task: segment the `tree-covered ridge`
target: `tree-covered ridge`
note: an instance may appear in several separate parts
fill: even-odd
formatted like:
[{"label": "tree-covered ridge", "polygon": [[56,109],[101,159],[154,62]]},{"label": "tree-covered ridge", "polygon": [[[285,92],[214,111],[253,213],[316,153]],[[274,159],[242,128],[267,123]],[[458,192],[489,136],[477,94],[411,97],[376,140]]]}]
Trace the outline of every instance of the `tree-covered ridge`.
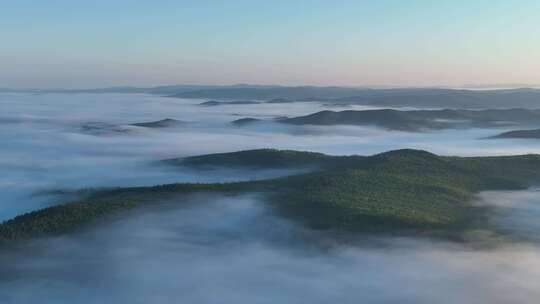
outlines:
[{"label": "tree-covered ridge", "polygon": [[156,121],[143,122],[130,124],[133,126],[136,126],[150,128],[163,128],[179,126],[180,126],[186,123],[184,122],[179,120],[168,118]]},{"label": "tree-covered ridge", "polygon": [[262,121],[259,119],[248,117],[245,118],[237,119],[230,122],[234,125],[238,126],[242,126],[258,122]]},{"label": "tree-covered ridge", "polygon": [[489,139],[495,139],[512,138],[533,139],[540,139],[540,129],[535,129],[533,130],[515,130],[501,133],[497,135],[489,137]]},{"label": "tree-covered ridge", "polygon": [[266,193],[270,203],[282,214],[314,228],[367,232],[405,232],[411,229],[429,232],[442,232],[446,234],[458,234],[471,228],[482,216],[482,209],[471,204],[476,192],[486,190],[521,189],[540,182],[540,155],[529,155],[498,157],[443,157],[423,151],[405,149],[387,152],[368,157],[356,156],[330,156],[318,153],[272,150],[255,150],[204,156],[194,159],[201,163],[205,159],[214,165],[219,159],[233,166],[259,165],[268,168],[273,166],[280,167],[293,164],[320,164],[320,169],[315,172],[282,178],[261,181],[217,184],[174,184],[149,187],[122,188],[93,192],[80,201],[47,208],[17,217],[0,225],[0,238],[8,240],[36,237],[43,235],[68,232],[99,217],[189,193],[205,191],[234,192],[261,192]]},{"label": "tree-covered ridge", "polygon": [[0,224],[0,239],[8,240],[25,239],[47,235],[54,235],[72,231],[96,219],[109,215],[128,210],[174,196],[201,191],[233,191],[238,187],[233,184],[171,184],[148,187],[131,187],[108,190],[96,190],[79,201],[71,202],[46,208],[21,215]]},{"label": "tree-covered ridge", "polygon": [[506,125],[538,125],[540,120],[540,110],[518,109],[474,110],[454,110],[450,109],[440,110],[413,110],[407,111],[387,109],[380,110],[364,110],[360,111],[354,110],[338,111],[323,111],[308,115],[278,120],[278,122],[299,125],[370,125],[377,126],[392,130],[414,131],[455,128],[478,127],[498,127]]},{"label": "tree-covered ridge", "polygon": [[473,158],[441,157],[423,151],[407,150],[400,150],[374,156],[361,161],[357,167],[333,172],[324,171],[302,176],[296,176],[278,180],[281,184],[280,189],[288,189],[285,195],[279,194],[280,207],[288,214],[302,219],[312,226],[326,228],[337,228],[356,231],[389,230],[394,231],[406,228],[414,228],[424,230],[462,230],[469,227],[478,214],[478,209],[470,204],[475,192],[487,190],[517,189],[527,187],[540,180],[540,156],[536,155],[491,158],[487,157]]},{"label": "tree-covered ridge", "polygon": [[220,153],[165,160],[164,162],[168,164],[179,165],[193,167],[225,167],[248,168],[264,169],[283,168],[301,168],[310,167],[312,168],[337,166],[341,167],[349,162],[354,162],[364,157],[359,156],[341,157],[330,156],[320,153],[295,151],[291,150],[263,149],[251,150],[228,153]]}]

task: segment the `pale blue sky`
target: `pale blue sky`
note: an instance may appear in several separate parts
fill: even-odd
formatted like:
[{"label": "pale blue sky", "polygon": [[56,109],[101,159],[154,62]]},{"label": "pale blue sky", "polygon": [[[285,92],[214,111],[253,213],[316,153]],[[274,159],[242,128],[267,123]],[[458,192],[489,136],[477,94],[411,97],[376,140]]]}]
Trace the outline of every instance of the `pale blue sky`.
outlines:
[{"label": "pale blue sky", "polygon": [[250,0],[229,1],[45,0],[0,0],[0,87],[93,87],[117,85],[149,85],[183,83],[229,84],[234,83],[341,85],[395,85],[408,86],[521,83],[540,84],[540,1],[532,0],[511,1],[481,0],[399,1],[395,0],[361,1],[264,1]]}]

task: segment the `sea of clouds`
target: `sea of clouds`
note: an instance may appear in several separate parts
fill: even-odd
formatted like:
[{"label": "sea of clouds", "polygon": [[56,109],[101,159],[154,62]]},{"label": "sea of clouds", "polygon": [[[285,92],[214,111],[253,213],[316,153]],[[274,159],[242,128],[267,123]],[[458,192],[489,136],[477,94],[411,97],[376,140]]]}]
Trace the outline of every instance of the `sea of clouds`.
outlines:
[{"label": "sea of clouds", "polygon": [[[308,230],[275,215],[259,195],[226,196],[213,194],[182,197],[110,219],[87,231],[62,237],[45,239],[25,244],[17,249],[0,253],[0,303],[157,303],[359,303],[534,303],[539,296],[538,283],[540,276],[540,250],[537,243],[507,243],[494,248],[474,249],[466,245],[416,238],[363,238],[352,246],[333,241],[333,235]],[[506,193],[498,203],[503,205],[511,193]],[[511,217],[499,219],[511,222],[518,219]]]},{"label": "sea of clouds", "polygon": [[[183,197],[105,221],[82,233],[26,243],[18,248],[0,252],[0,303],[239,303],[529,303],[540,296],[537,286],[540,276],[540,251],[537,237],[540,196],[538,191],[488,192],[479,195],[479,202],[497,207],[493,223],[517,236],[515,241],[490,249],[472,249],[468,246],[423,239],[373,239],[353,245],[336,244],[330,235],[310,231],[275,215],[259,195],[229,196],[220,195]],[[373,127],[337,126],[289,126],[272,122],[274,117],[303,115],[326,109],[340,110],[345,109],[314,102],[309,103],[203,106],[198,105],[202,100],[187,100],[139,94],[0,94],[0,222],[26,212],[66,201],[67,196],[50,194],[50,190],[146,185],[180,182],[214,182],[262,179],[299,173],[302,168],[286,170],[197,170],[179,167],[156,166],[155,161],[168,158],[260,148],[307,150],[339,155],[354,154],[369,155],[399,148],[418,148],[445,155],[499,155],[540,153],[540,140],[481,140],[505,130],[473,129],[412,133],[388,131]],[[175,128],[153,129],[128,126],[132,123],[160,120],[165,118],[178,119],[186,123]],[[105,129],[97,133],[81,128],[89,122],[117,126],[126,132]],[[230,121],[244,117],[254,117],[268,121],[242,127],[231,125]]]}]

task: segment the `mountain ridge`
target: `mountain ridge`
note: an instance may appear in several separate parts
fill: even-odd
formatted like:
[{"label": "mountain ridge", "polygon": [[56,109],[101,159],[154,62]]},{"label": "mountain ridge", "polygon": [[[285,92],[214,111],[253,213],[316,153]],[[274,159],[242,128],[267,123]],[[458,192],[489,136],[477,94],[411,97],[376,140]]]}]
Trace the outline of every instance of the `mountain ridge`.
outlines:
[{"label": "mountain ridge", "polygon": [[[395,150],[371,156],[328,156],[320,153],[264,149],[198,156],[200,162],[202,158],[233,160],[229,165],[239,167],[245,165],[242,161],[250,162],[250,158],[262,168],[274,168],[282,164],[324,164],[312,172],[269,180],[207,184],[173,184],[144,187],[119,188],[110,190],[92,191],[81,200],[51,207],[25,214],[0,224],[0,238],[7,242],[16,240],[69,233],[100,218],[145,205],[174,198],[181,202],[177,195],[201,192],[237,193],[254,192],[264,194],[275,209],[281,214],[314,229],[345,231],[357,233],[403,233],[420,232],[460,239],[469,231],[477,229],[492,229],[483,219],[486,210],[472,203],[478,191],[522,189],[540,183],[540,155],[526,155],[495,157],[459,157],[439,156],[426,151],[410,149]],[[260,160],[261,154],[273,156],[271,160]],[[325,162],[333,166],[324,166]]]},{"label": "mountain ridge", "polygon": [[505,125],[513,125],[517,124],[526,125],[540,125],[540,110],[522,109],[500,109],[478,110],[456,110],[452,109],[432,110],[408,110],[378,109],[376,110],[354,110],[334,111],[326,110],[307,115],[277,120],[277,122],[296,125],[355,125],[368,126],[370,125],[382,127],[390,130],[413,131],[432,130],[456,128],[479,127],[501,127]]}]

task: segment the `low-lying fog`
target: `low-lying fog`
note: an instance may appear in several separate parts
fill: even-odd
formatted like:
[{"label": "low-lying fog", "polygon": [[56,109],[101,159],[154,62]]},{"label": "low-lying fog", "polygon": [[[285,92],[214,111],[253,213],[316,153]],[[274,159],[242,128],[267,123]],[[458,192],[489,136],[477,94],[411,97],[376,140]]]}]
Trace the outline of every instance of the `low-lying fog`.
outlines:
[{"label": "low-lying fog", "polygon": [[[152,185],[163,183],[199,181],[227,181],[264,178],[289,174],[297,171],[195,172],[185,169],[151,166],[152,161],[166,158],[259,148],[281,148],[317,151],[332,154],[371,154],[405,147],[423,149],[442,154],[463,155],[493,155],[535,153],[540,152],[540,140],[478,140],[484,137],[496,134],[504,130],[453,130],[423,133],[390,132],[378,128],[346,126],[291,126],[268,122],[241,127],[233,126],[230,121],[244,117],[262,118],[270,120],[274,117],[303,115],[326,109],[340,110],[344,107],[333,107],[317,102],[306,103],[205,106],[198,105],[204,100],[187,100],[140,94],[0,94],[0,139],[2,146],[0,153],[0,188],[1,194],[0,221],[63,200],[55,196],[34,195],[51,189],[111,186]],[[165,118],[177,119],[187,123],[174,128],[152,129],[126,125],[133,123],[161,120]],[[122,127],[122,132],[104,129],[97,133],[82,129],[83,124],[98,122]],[[368,109],[357,105],[351,109]]]},{"label": "low-lying fog", "polygon": [[[195,196],[165,203],[159,207],[137,211],[82,233],[28,243],[18,250],[0,252],[0,303],[254,303],[532,303],[540,296],[540,253],[537,234],[539,191],[481,193],[482,203],[499,206],[493,222],[520,237],[512,243],[491,249],[475,250],[457,245],[420,239],[384,239],[353,246],[331,246],[330,237],[308,231],[272,214],[256,194],[237,197]],[[199,106],[200,100],[187,100],[135,94],[0,94],[0,221],[33,210],[64,201],[66,197],[46,194],[48,190],[159,184],[177,182],[230,181],[265,178],[296,173],[300,169],[260,171],[233,170],[201,171],[152,165],[154,161],[167,158],[259,148],[273,148],[317,151],[332,154],[372,154],[398,148],[416,148],[449,155],[502,155],[540,152],[540,140],[479,140],[506,130],[471,129],[416,133],[392,132],[370,127],[337,126],[333,127],[290,126],[267,122],[242,127],[234,126],[229,121],[244,117],[267,118],[303,115],[326,109],[342,110],[318,103]],[[173,128],[157,129],[127,126],[133,123],[159,120],[170,117],[187,123]],[[120,126],[124,131],[89,132],[81,127],[90,122]]]},{"label": "low-lying fog", "polygon": [[[364,240],[357,245],[337,245],[331,241],[331,236],[308,231],[273,214],[261,197],[254,194],[239,196],[198,195],[173,200],[122,216],[83,233],[32,242],[15,251],[0,253],[0,303],[83,303],[234,303],[502,303],[534,303],[540,296],[540,250],[537,242],[508,244],[489,249],[473,249],[461,245],[422,239],[394,238]],[[507,195],[493,197],[490,203],[512,209],[513,204],[507,204]],[[510,211],[498,220],[511,222],[518,219]]]}]

